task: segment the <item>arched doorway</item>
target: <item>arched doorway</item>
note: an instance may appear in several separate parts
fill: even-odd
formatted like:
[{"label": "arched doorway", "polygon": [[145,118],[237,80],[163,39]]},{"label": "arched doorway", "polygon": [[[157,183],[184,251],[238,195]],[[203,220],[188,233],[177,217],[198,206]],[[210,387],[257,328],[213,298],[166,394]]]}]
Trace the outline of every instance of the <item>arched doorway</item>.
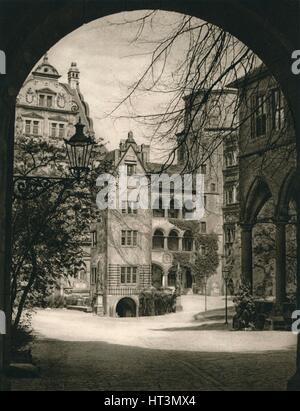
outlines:
[{"label": "arched doorway", "polygon": [[174,267],[173,267],[169,270],[168,275],[168,287],[176,287],[177,271],[178,270]]},{"label": "arched doorway", "polygon": [[160,266],[156,264],[152,264],[152,286],[158,289],[159,287],[160,289],[163,285],[163,278],[164,274],[163,270]]},{"label": "arched doorway", "polygon": [[116,313],[119,317],[123,318],[124,317],[136,317],[137,313],[137,307],[136,303],[133,299],[126,297],[124,298],[122,298],[118,303],[116,307]]},{"label": "arched doorway", "polygon": [[191,270],[192,269],[187,268],[185,269],[184,282],[183,287],[186,289],[192,289],[193,285],[193,276]]}]

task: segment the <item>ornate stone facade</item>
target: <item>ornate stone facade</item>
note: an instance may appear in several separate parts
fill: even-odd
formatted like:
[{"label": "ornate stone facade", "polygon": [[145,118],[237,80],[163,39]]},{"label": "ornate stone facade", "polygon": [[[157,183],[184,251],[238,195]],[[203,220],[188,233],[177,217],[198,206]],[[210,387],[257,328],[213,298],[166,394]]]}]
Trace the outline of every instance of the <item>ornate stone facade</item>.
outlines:
[{"label": "ornate stone facade", "polygon": [[[90,135],[94,134],[93,127],[93,123],[89,115],[89,108],[80,91],[79,82],[80,73],[76,63],[72,63],[68,72],[68,83],[64,83],[60,82],[60,75],[54,66],[50,64],[48,57],[45,55],[41,63],[32,72],[26,80],[17,97],[15,130],[16,142],[18,141],[18,137],[23,136],[31,137],[35,139],[48,142],[55,145],[64,145],[64,139],[70,138],[75,132],[75,125],[80,118],[85,127],[85,132]],[[90,281],[89,277],[90,273],[90,244],[89,238],[83,243],[84,257],[85,265],[80,268],[77,273],[70,273],[69,281],[63,284],[63,289],[67,292],[72,292],[88,294]],[[48,171],[43,169],[39,173],[48,173]]]}]

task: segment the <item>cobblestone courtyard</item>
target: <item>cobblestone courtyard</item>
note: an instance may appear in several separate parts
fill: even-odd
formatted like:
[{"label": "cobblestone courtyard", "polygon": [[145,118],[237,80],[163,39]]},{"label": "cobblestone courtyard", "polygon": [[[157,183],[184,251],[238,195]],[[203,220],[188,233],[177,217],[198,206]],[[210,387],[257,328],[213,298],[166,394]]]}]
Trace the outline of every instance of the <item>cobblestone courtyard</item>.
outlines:
[{"label": "cobblestone courtyard", "polygon": [[[206,390],[285,390],[288,378],[294,373],[296,340],[292,333],[274,332],[232,332],[224,327],[221,320],[205,321],[203,314],[204,302],[202,297],[186,295],[183,299],[184,312],[161,317],[113,319],[99,317],[75,311],[59,310],[49,310],[39,311],[34,318],[34,327],[37,337],[33,351],[34,360],[40,370],[40,378],[12,380],[12,390]],[[219,298],[209,298],[208,305],[209,310],[221,308],[225,303]]]}]

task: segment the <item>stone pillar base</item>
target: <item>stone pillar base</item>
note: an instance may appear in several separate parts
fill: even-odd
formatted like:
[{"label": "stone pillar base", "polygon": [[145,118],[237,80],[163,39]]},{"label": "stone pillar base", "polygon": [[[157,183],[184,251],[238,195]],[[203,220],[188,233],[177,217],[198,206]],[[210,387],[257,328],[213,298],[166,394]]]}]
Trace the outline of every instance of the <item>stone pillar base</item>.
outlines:
[{"label": "stone pillar base", "polygon": [[97,295],[97,296],[95,308],[95,311],[97,315],[102,316],[104,316],[104,309],[103,300],[103,296],[104,295],[101,294]]},{"label": "stone pillar base", "polygon": [[299,371],[288,381],[287,390],[290,391],[299,391],[300,393],[300,371]]},{"label": "stone pillar base", "polygon": [[176,302],[176,312],[184,311],[183,310],[183,308],[181,302],[181,297],[179,297],[181,296],[177,297]]}]

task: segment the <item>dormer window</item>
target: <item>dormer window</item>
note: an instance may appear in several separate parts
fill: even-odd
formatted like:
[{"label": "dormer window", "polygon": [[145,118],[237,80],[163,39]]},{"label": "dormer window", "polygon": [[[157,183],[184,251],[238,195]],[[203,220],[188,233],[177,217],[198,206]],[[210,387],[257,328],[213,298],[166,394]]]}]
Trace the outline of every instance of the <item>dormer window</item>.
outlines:
[{"label": "dormer window", "polygon": [[136,174],[136,164],[127,164],[127,174],[128,176],[132,176]]},{"label": "dormer window", "polygon": [[39,106],[42,107],[52,108],[53,106],[53,96],[49,95],[41,94],[39,96]]},{"label": "dormer window", "polygon": [[47,107],[50,108],[53,106],[53,96],[47,96]]},{"label": "dormer window", "polygon": [[45,95],[39,95],[39,106],[44,107],[45,105]]}]

